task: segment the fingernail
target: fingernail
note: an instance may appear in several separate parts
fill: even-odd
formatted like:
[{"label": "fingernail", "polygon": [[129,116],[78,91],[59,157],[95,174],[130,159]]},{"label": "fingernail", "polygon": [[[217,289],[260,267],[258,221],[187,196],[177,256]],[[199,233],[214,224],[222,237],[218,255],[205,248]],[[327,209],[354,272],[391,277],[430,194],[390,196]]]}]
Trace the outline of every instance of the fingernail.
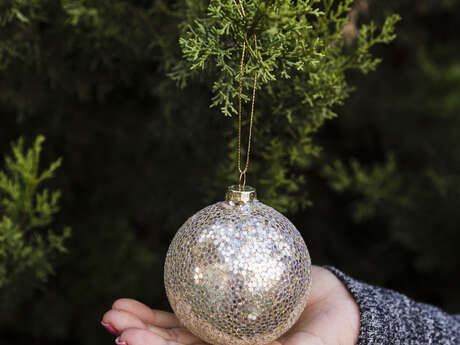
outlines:
[{"label": "fingernail", "polygon": [[115,343],[118,345],[129,345],[124,341],[120,340],[120,339],[118,336],[115,340]]},{"label": "fingernail", "polygon": [[118,330],[116,330],[113,326],[108,323],[106,323],[102,321],[101,320],[101,325],[105,328],[111,333],[115,335],[118,335],[119,334]]}]

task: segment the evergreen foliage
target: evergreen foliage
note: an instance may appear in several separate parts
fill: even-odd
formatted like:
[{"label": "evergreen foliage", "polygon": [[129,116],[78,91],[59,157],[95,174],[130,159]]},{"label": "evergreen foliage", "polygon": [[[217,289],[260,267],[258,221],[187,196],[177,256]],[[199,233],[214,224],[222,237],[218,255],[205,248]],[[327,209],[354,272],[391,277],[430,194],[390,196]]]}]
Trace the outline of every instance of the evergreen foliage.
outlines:
[{"label": "evergreen foliage", "polygon": [[[313,157],[317,157],[321,149],[312,140],[313,134],[323,125],[324,121],[336,116],[333,107],[342,104],[352,90],[346,80],[346,71],[358,70],[364,73],[374,70],[380,61],[369,52],[375,44],[391,42],[395,38],[394,29],[400,17],[395,14],[387,17],[380,28],[373,22],[362,25],[351,43],[344,38],[344,29],[350,20],[349,16],[354,1],[314,0],[293,1],[289,0],[264,1],[260,0],[244,2],[245,16],[241,15],[233,0],[214,0],[197,2],[186,2],[186,14],[179,41],[184,58],[174,66],[171,76],[183,88],[189,79],[205,74],[212,83],[211,107],[219,107],[223,115],[230,116],[237,114],[236,103],[239,92],[239,74],[242,42],[248,47],[246,56],[243,85],[243,99],[249,101],[252,90],[253,77],[256,72],[261,96],[256,101],[256,117],[261,117],[256,123],[257,139],[255,152],[260,158],[252,168],[265,201],[281,210],[292,211],[310,204],[308,199],[300,199],[294,196],[305,184],[304,174],[293,174],[292,169],[307,169]],[[227,180],[234,176],[234,154],[231,159],[224,162],[221,168]],[[279,194],[287,194],[286,198],[278,198]]]},{"label": "evergreen foliage", "polygon": [[[380,31],[373,22],[361,26],[353,47],[347,47],[343,35],[344,26],[350,21],[348,15],[352,8],[353,0],[338,1],[330,0],[305,0],[301,1],[281,0],[267,1],[257,0],[244,3],[245,14],[242,18],[233,0],[212,0],[207,8],[204,0],[199,8],[207,9],[202,13],[196,13],[197,4],[187,2],[189,12],[193,8],[195,17],[189,16],[181,24],[182,30],[179,42],[182,49],[184,59],[176,65],[171,75],[181,86],[185,86],[188,78],[207,72],[210,78],[215,80],[212,87],[214,93],[211,106],[219,106],[224,115],[231,116],[236,114],[235,100],[239,92],[239,73],[241,49],[243,41],[248,48],[243,85],[245,90],[252,90],[253,73],[257,73],[258,89],[267,88],[267,93],[278,102],[272,102],[272,113],[286,116],[291,123],[295,120],[306,118],[305,123],[297,123],[299,131],[311,131],[317,129],[325,120],[336,116],[331,107],[340,103],[347,97],[350,90],[345,77],[345,72],[350,69],[357,69],[365,73],[375,69],[380,60],[370,55],[370,48],[378,43],[389,43],[395,38],[394,25],[401,18],[397,15],[388,16]],[[257,45],[253,40],[257,36]],[[244,98],[249,101],[249,94]]]},{"label": "evergreen foliage", "polygon": [[38,136],[32,148],[25,151],[22,137],[12,147],[13,155],[5,158],[5,171],[0,171],[0,208],[1,212],[0,231],[0,292],[4,290],[10,284],[23,275],[30,274],[39,280],[44,281],[53,271],[53,261],[57,254],[65,253],[64,241],[70,236],[70,228],[66,227],[61,234],[54,233],[49,227],[52,223],[53,217],[59,210],[60,191],[51,192],[46,188],[42,188],[42,184],[47,180],[52,178],[56,169],[61,165],[61,159],[56,160],[45,171],[40,171],[39,167],[43,136]]},{"label": "evergreen foliage", "polygon": [[[4,0],[0,4],[0,152],[5,156],[18,137],[33,138],[42,132],[48,139],[45,151],[40,153],[41,165],[50,167],[56,156],[64,158],[58,174],[37,186],[40,196],[45,188],[63,191],[58,203],[62,211],[50,215],[50,224],[33,228],[23,236],[24,246],[33,246],[35,235],[41,235],[44,248],[51,249],[47,230],[72,226],[73,236],[65,240],[65,256],[56,248],[35,261],[50,264],[29,267],[6,285],[0,296],[0,337],[5,345],[99,344],[113,341],[96,323],[115,298],[126,296],[139,299],[156,308],[168,308],[161,279],[163,258],[172,236],[185,219],[209,203],[222,200],[226,186],[237,181],[235,158],[235,110],[242,39],[248,43],[244,82],[245,103],[243,117],[246,122],[254,70],[260,74],[256,100],[255,132],[247,183],[255,186],[262,201],[288,214],[305,238],[315,264],[332,264],[361,279],[400,290],[410,296],[458,312],[460,305],[457,262],[459,185],[458,98],[459,89],[457,21],[460,5],[457,1],[363,0],[245,1],[246,17],[242,20],[230,1],[178,0],[110,0]],[[24,251],[0,246],[9,258],[20,257]],[[403,16],[394,39],[395,11]],[[44,272],[48,281],[39,281],[36,272]],[[259,49],[254,51],[253,34],[257,34]],[[2,191],[1,199],[13,200]],[[53,191],[46,198],[51,204]]]}]

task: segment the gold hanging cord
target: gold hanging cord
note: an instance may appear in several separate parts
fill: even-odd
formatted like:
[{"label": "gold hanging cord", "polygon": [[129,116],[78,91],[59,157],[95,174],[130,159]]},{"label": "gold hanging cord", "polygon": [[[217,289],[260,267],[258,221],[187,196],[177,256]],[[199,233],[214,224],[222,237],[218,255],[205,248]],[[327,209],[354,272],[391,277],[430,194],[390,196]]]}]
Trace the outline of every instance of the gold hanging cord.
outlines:
[{"label": "gold hanging cord", "polygon": [[[242,111],[242,103],[243,81],[244,67],[246,44],[243,40],[242,47],[241,60],[240,64],[239,79],[239,88],[238,111],[238,133],[237,156],[237,165],[239,173],[239,190],[244,190],[246,183],[246,176],[249,164],[251,144],[253,123],[255,104],[255,100],[257,80],[257,70],[254,74],[253,88],[251,106],[248,140],[245,168],[243,170],[241,167],[241,133]],[[234,0],[234,2],[237,7],[238,12],[243,19],[245,15],[244,7],[242,1],[242,0]],[[255,34],[254,36],[254,43],[255,51],[257,51],[257,39]]]}]

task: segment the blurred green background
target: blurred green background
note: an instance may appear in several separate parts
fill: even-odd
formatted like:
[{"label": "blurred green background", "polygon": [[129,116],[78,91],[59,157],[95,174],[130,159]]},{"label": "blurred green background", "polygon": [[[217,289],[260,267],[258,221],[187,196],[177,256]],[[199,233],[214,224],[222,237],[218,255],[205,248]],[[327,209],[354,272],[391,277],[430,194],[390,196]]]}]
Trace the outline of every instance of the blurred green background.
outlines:
[{"label": "blurred green background", "polygon": [[[163,286],[162,273],[163,260],[173,234],[187,218],[206,205],[223,199],[226,186],[233,182],[220,169],[232,163],[234,121],[208,106],[212,88],[206,79],[195,80],[182,90],[166,75],[181,54],[177,43],[181,1],[121,1],[103,2],[27,0],[27,17],[9,12],[19,1],[0,1],[0,154],[9,156],[12,143],[22,136],[29,148],[38,134],[46,136],[41,157],[42,169],[62,156],[62,165],[44,186],[61,191],[60,208],[51,226],[57,233],[66,226],[72,227],[72,236],[64,242],[67,250],[53,261],[54,272],[43,282],[27,274],[0,289],[0,338],[3,345],[88,344],[111,343],[111,339],[98,322],[117,297],[133,297],[157,308],[169,309]],[[391,44],[374,48],[372,54],[383,59],[377,70],[366,75],[351,71],[346,76],[355,90],[344,104],[333,109],[340,117],[326,122],[312,139],[323,150],[301,167],[288,166],[280,178],[274,164],[273,179],[302,175],[305,181],[300,188],[264,198],[263,187],[259,199],[281,209],[297,225],[309,248],[314,264],[330,264],[361,280],[400,291],[414,298],[454,312],[460,311],[458,246],[460,241],[460,43],[458,32],[459,1],[391,1],[370,1],[357,21],[381,20],[390,13],[399,13],[403,19],[397,26],[397,37]],[[254,154],[254,161],[278,162],[276,157]],[[248,184],[258,187],[258,176],[250,171]],[[270,113],[257,113],[260,122],[272,120]],[[257,153],[257,136],[277,134],[255,129]]]}]

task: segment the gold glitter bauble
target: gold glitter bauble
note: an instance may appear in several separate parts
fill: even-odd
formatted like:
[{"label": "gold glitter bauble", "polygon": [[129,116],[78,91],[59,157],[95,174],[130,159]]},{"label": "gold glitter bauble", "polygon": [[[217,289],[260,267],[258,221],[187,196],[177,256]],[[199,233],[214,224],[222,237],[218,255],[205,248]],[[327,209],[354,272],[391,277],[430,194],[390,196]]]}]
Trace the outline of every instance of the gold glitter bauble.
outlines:
[{"label": "gold glitter bauble", "polygon": [[311,284],[311,262],[307,248],[300,234],[292,223],[284,216],[272,208],[256,200],[254,188],[246,187],[240,192],[237,186],[231,186],[227,194],[227,200],[206,207],[187,220],[176,234],[169,248],[166,259],[164,276],[167,295],[172,308],[182,324],[198,337],[209,343],[219,345],[260,345],[268,343],[276,339],[288,330],[297,320],[305,307]]}]

